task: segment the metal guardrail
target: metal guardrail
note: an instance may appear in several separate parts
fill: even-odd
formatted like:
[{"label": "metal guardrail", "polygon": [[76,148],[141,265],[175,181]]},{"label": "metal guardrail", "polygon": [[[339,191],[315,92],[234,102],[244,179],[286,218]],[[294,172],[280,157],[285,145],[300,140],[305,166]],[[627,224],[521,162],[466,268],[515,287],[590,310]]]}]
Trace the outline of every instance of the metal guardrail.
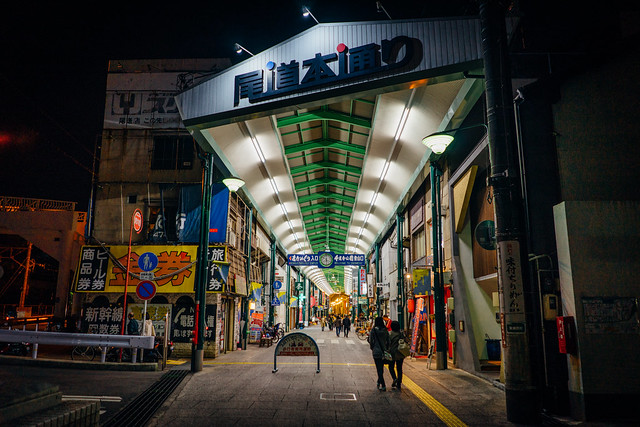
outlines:
[{"label": "metal guardrail", "polygon": [[[32,358],[37,359],[37,344],[61,345],[72,346],[83,346],[102,347],[102,353],[101,361],[105,363],[106,352],[109,347],[126,348],[135,348],[150,349],[154,348],[154,343],[155,337],[149,336],[125,335],[93,334],[37,331],[25,331],[12,329],[8,330],[4,329],[0,329],[0,342],[8,342],[12,343],[21,342],[30,343],[34,344]],[[134,354],[138,352],[131,352]]]}]

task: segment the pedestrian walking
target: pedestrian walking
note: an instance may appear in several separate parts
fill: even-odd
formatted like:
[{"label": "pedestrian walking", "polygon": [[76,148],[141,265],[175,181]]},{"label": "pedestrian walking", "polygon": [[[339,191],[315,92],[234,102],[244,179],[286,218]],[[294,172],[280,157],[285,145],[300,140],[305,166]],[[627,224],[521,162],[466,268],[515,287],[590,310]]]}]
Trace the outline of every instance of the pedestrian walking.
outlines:
[{"label": "pedestrian walking", "polygon": [[340,335],[341,330],[342,326],[342,321],[340,317],[341,316],[337,316],[335,321],[334,322],[334,326],[336,333],[337,337],[341,336]]},{"label": "pedestrian walking", "polygon": [[329,330],[332,331],[334,326],[334,319],[332,314],[330,317],[329,315],[328,324]]},{"label": "pedestrian walking", "polygon": [[130,312],[128,316],[129,321],[127,325],[127,334],[130,335],[139,335],[139,326],[137,321],[134,317],[134,314]]},{"label": "pedestrian walking", "polygon": [[343,329],[345,338],[348,338],[348,335],[350,331],[351,323],[350,317],[348,315],[344,317],[342,324]]},{"label": "pedestrian walking", "polygon": [[156,334],[154,326],[149,313],[146,313],[145,321],[144,322],[143,327],[143,331],[142,335],[145,336],[151,336],[155,337]]},{"label": "pedestrian walking", "polygon": [[324,316],[322,318],[321,316],[320,322],[321,326],[321,330],[324,331],[326,323],[326,320]]},{"label": "pedestrian walking", "polygon": [[385,355],[388,359],[389,339],[389,333],[385,327],[384,320],[380,317],[375,317],[374,326],[371,331],[368,339],[374,360],[378,376],[377,385],[378,390],[382,391],[386,391],[386,387],[384,379],[384,371]]},{"label": "pedestrian walking", "polygon": [[405,357],[398,349],[400,339],[404,339],[406,340],[403,334],[400,330],[400,323],[397,321],[391,321],[391,331],[389,334],[389,352],[393,358],[389,363],[389,371],[392,378],[393,379],[392,388],[400,391],[403,377],[403,361]]}]

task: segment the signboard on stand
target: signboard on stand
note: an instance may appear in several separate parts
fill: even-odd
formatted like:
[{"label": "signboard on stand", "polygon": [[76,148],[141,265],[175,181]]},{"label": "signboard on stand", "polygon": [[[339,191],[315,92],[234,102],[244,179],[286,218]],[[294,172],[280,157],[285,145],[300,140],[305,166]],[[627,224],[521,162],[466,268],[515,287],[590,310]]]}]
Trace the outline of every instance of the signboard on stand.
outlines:
[{"label": "signboard on stand", "polygon": [[320,362],[319,349],[314,339],[306,334],[299,332],[294,332],[286,335],[280,340],[276,347],[274,354],[274,368],[272,372],[276,373],[278,370],[276,365],[278,356],[317,356],[317,368],[316,373],[320,373]]}]

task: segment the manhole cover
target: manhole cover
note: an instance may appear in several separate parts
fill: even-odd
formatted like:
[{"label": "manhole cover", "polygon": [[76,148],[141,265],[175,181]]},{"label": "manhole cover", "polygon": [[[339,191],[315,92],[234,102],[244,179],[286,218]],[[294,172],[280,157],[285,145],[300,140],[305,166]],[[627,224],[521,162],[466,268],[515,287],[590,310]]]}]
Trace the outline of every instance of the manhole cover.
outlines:
[{"label": "manhole cover", "polygon": [[356,401],[356,395],[353,393],[321,393],[320,395],[320,399],[322,400],[343,401]]}]

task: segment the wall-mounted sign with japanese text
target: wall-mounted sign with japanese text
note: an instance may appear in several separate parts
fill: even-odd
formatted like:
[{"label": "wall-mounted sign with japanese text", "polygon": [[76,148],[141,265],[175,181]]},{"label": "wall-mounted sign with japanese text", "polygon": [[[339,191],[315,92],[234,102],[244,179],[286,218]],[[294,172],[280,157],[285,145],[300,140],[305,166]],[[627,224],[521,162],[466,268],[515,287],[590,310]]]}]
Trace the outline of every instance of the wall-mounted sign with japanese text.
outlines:
[{"label": "wall-mounted sign with japanese text", "polygon": [[504,316],[504,326],[506,334],[526,334],[525,304],[524,295],[524,290],[520,257],[520,243],[517,241],[499,241],[497,247],[498,251],[499,269],[498,276],[503,279],[498,283],[502,288],[501,298],[503,298]]},{"label": "wall-mounted sign with japanese text", "polygon": [[102,334],[119,335],[122,331],[122,327],[123,307],[115,304],[111,304],[107,303],[103,304],[87,304],[83,305],[81,329],[84,333]]},{"label": "wall-mounted sign with japanese text", "polygon": [[[195,325],[195,306],[192,299],[188,301],[181,297],[174,306],[171,320],[172,338],[174,342],[186,343],[190,342]],[[205,324],[207,328],[205,332],[205,340],[209,341],[213,339],[216,325],[216,317],[217,305],[207,305],[205,308]]]},{"label": "wall-mounted sign with japanese text", "polygon": [[109,247],[103,248],[99,246],[91,247],[84,246],[81,250],[79,263],[76,276],[76,291],[81,292],[101,292],[105,291],[106,281],[109,264],[108,253]]},{"label": "wall-mounted sign with japanese text", "polygon": [[[157,293],[194,293],[195,263],[198,249],[197,245],[166,246],[145,246],[132,246],[130,268],[131,280],[150,280],[154,282],[157,288]],[[75,290],[79,292],[109,292],[120,293],[124,290],[128,248],[126,245],[105,247],[95,246],[82,246],[74,286]],[[209,247],[208,291],[213,292],[224,291],[228,282],[229,271],[227,248],[223,245],[213,245]],[[147,262],[144,262],[144,257],[148,257]]]}]

